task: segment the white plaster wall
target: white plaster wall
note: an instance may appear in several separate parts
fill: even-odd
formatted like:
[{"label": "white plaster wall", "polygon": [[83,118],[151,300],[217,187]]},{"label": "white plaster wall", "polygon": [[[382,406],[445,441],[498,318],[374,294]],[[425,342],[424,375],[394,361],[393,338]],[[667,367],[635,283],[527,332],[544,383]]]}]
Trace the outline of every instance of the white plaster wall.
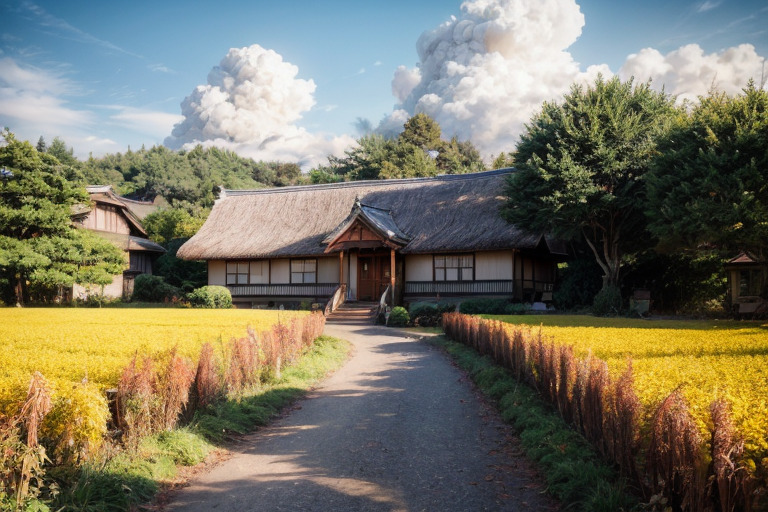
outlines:
[{"label": "white plaster wall", "polygon": [[250,273],[250,284],[267,284],[269,280],[269,260],[252,260],[249,265]]},{"label": "white plaster wall", "polygon": [[512,251],[489,251],[487,252],[479,252],[475,254],[475,280],[509,280],[513,279],[513,255]]},{"label": "white plaster wall", "polygon": [[[114,276],[112,283],[105,286],[103,292],[103,297],[110,298],[120,298],[123,294],[123,274]],[[73,284],[73,298],[78,299],[85,299],[89,296],[97,296],[102,295],[102,291],[100,286],[96,285],[91,286],[90,292],[84,287],[78,284]]]},{"label": "white plaster wall", "polygon": [[318,268],[317,283],[339,283],[339,259],[337,254],[332,257],[326,258],[318,258]]},{"label": "white plaster wall", "polygon": [[217,285],[226,286],[226,262],[221,260],[208,260],[208,285]]},{"label": "white plaster wall", "polygon": [[432,255],[406,255],[405,260],[405,281],[433,281],[433,259]]},{"label": "white plaster wall", "polygon": [[283,284],[290,283],[290,259],[276,259],[271,261],[271,283],[276,284]]}]

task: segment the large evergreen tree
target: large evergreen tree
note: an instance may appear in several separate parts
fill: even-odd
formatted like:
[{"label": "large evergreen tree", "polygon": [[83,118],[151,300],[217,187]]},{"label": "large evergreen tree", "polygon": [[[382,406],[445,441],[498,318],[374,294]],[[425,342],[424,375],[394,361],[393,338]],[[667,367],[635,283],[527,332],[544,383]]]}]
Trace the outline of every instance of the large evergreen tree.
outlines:
[{"label": "large evergreen tree", "polygon": [[649,198],[647,211],[650,229],[659,239],[665,248],[690,250],[705,246],[733,251],[747,249],[765,258],[768,247],[768,91],[756,88],[751,81],[741,95],[732,97],[718,91],[701,98],[689,115],[679,116],[669,134],[660,141],[657,156],[653,161],[652,171],[648,176]]},{"label": "large evergreen tree", "polygon": [[645,190],[643,179],[648,169],[650,157],[654,154],[656,137],[664,131],[674,111],[673,101],[667,94],[652,91],[648,84],[634,85],[632,81],[622,82],[617,78],[607,80],[599,76],[593,85],[586,88],[575,84],[562,103],[545,103],[540,111],[527,126],[513,156],[518,171],[511,176],[507,191],[509,200],[504,213],[509,221],[525,229],[536,232],[544,231],[565,238],[584,237],[603,272],[603,288],[618,285],[623,254],[635,249],[645,230]]},{"label": "large evergreen tree", "polygon": [[29,288],[59,288],[77,283],[85,285],[109,283],[113,274],[121,272],[124,262],[124,256],[121,250],[90,232],[73,227],[71,222],[72,208],[78,204],[88,204],[89,198],[84,188],[75,185],[66,179],[66,170],[56,158],[46,153],[39,153],[30,143],[17,141],[13,134],[6,130],[1,133],[3,141],[0,151],[0,166],[4,170],[0,186],[0,288],[4,299],[23,303],[29,298]]}]

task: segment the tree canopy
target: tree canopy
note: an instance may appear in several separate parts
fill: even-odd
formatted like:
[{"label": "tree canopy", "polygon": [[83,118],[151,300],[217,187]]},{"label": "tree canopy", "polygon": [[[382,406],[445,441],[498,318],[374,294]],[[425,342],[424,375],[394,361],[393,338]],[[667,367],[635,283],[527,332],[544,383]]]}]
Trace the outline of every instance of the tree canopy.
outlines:
[{"label": "tree canopy", "polygon": [[99,158],[92,157],[79,165],[83,184],[111,185],[121,195],[138,199],[151,200],[160,195],[172,206],[193,211],[212,207],[219,186],[235,189],[293,185],[302,181],[301,170],[297,163],[255,161],[215,147],[205,148],[198,146],[188,151],[172,151],[163,146],[155,146],[149,149],[129,150],[124,153],[109,154]]},{"label": "tree canopy", "polygon": [[438,123],[425,114],[421,113],[413,116],[404,125],[404,130],[395,139],[389,139],[377,134],[366,135],[357,140],[357,145],[347,150],[343,157],[330,157],[328,166],[315,169],[310,173],[312,183],[319,183],[343,180],[365,180],[422,177],[434,176],[438,174],[458,174],[485,170],[485,166],[479,153],[470,141],[460,141],[455,137],[448,141],[441,139],[442,132]]},{"label": "tree canopy", "polygon": [[768,246],[768,91],[756,88],[751,81],[741,95],[731,96],[715,91],[702,98],[689,114],[678,116],[668,134],[659,140],[658,151],[647,179],[649,191],[647,211],[650,231],[658,237],[663,249],[693,249],[704,246],[730,250],[748,250],[765,257]]},{"label": "tree canopy", "polygon": [[89,196],[83,187],[76,186],[66,178],[66,169],[54,156],[39,152],[28,142],[20,142],[6,129],[1,133],[5,143],[0,149],[0,167],[6,170],[0,184],[0,277],[0,290],[5,300],[15,300],[21,304],[28,298],[30,286],[37,291],[72,285],[76,283],[87,285],[102,285],[111,282],[113,275],[122,271],[124,256],[120,249],[90,232],[73,227],[71,220],[72,208],[78,204],[88,204]]},{"label": "tree canopy", "polygon": [[667,127],[675,111],[672,99],[664,93],[654,92],[648,84],[635,85],[632,80],[623,83],[616,77],[609,80],[598,77],[594,84],[586,88],[575,84],[561,103],[545,103],[540,111],[527,126],[513,155],[518,170],[510,178],[507,190],[509,198],[504,214],[509,221],[525,229],[550,233],[560,237],[574,239],[581,237],[587,242],[603,272],[603,287],[618,285],[623,254],[636,248],[645,231],[645,190],[643,179],[648,170],[650,159],[656,150],[656,139]]}]

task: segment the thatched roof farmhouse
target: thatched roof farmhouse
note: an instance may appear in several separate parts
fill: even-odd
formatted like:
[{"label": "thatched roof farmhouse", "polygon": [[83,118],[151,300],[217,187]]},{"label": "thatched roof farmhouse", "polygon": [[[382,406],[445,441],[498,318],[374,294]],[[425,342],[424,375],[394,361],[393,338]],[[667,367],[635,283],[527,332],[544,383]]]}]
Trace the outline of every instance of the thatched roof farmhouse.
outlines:
[{"label": "thatched roof farmhouse", "polygon": [[209,283],[229,286],[235,301],[246,306],[267,300],[311,298],[321,299],[343,284],[349,300],[378,300],[388,285],[395,290],[396,302],[415,298],[475,295],[505,295],[523,300],[541,299],[552,287],[555,262],[565,253],[563,246],[539,234],[527,233],[507,223],[500,215],[506,178],[511,168],[471,174],[409,179],[358,182],[252,190],[223,190],[203,228],[177,251],[180,258],[209,261]]}]

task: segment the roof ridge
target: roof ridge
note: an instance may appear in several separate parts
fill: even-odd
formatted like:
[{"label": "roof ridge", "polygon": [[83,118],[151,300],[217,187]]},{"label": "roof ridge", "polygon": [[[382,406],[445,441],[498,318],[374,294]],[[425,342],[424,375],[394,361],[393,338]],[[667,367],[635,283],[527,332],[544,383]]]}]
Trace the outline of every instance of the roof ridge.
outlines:
[{"label": "roof ridge", "polygon": [[509,167],[494,170],[460,174],[443,174],[432,177],[423,177],[377,180],[365,180],[309,185],[294,185],[290,186],[258,189],[238,189],[234,190],[221,187],[222,196],[232,196],[274,194],[302,191],[332,190],[344,188],[353,188],[367,186],[381,186],[397,184],[412,184],[434,182],[456,181],[474,179],[481,179],[514,172],[516,169]]}]

